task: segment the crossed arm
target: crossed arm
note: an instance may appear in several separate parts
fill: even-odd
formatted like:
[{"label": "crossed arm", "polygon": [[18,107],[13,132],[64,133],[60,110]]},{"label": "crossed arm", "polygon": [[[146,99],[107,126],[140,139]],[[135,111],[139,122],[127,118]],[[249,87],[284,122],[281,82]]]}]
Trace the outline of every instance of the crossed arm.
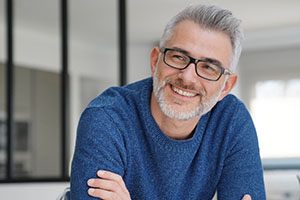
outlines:
[{"label": "crossed arm", "polygon": [[[106,200],[130,200],[130,194],[126,187],[126,186],[121,176],[117,174],[107,171],[99,170],[96,175],[100,178],[95,178],[89,179],[87,183],[90,188],[88,189],[88,193],[89,195],[94,197],[99,198]],[[243,198],[242,200],[251,200],[251,196],[247,194],[246,194]]]}]

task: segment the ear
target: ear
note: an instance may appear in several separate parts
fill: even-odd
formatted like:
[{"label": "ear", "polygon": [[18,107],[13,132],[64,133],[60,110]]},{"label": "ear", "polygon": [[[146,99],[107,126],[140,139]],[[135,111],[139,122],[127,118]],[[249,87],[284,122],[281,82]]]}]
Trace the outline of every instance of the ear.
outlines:
[{"label": "ear", "polygon": [[219,98],[219,101],[223,99],[234,87],[237,81],[237,75],[235,74],[234,74],[230,75],[230,76],[225,83],[225,85],[223,89]]},{"label": "ear", "polygon": [[159,55],[160,51],[158,47],[154,47],[151,51],[150,56],[150,62],[152,75],[153,75],[159,59]]}]

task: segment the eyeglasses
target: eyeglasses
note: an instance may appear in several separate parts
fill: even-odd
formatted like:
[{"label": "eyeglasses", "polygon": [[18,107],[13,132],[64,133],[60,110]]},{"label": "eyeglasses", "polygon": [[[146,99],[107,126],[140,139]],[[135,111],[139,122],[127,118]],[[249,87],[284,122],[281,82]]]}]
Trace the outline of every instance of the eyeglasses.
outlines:
[{"label": "eyeglasses", "polygon": [[196,59],[187,55],[183,52],[179,50],[175,49],[167,48],[162,48],[161,50],[163,54],[163,59],[164,63],[173,68],[177,69],[182,70],[188,67],[191,63],[195,64],[195,70],[197,75],[202,78],[211,81],[218,81],[223,74],[226,75],[231,75],[232,73],[230,70],[225,68],[221,66],[221,62],[220,64],[219,61],[213,59],[207,58],[200,59]]}]

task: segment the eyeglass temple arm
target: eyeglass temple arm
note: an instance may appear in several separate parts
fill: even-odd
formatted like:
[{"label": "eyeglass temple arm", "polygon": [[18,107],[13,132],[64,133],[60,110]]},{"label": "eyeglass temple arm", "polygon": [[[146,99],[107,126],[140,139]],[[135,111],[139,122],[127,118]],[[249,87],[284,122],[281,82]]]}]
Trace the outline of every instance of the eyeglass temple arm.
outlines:
[{"label": "eyeglass temple arm", "polygon": [[230,69],[222,68],[224,69],[223,72],[224,75],[232,75],[233,73]]}]

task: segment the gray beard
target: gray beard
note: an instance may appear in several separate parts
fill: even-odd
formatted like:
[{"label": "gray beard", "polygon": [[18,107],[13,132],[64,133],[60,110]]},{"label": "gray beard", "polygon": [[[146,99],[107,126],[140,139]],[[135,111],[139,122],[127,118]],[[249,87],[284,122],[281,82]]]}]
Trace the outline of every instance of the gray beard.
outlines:
[{"label": "gray beard", "polygon": [[206,96],[205,92],[200,92],[201,98],[201,99],[195,109],[186,111],[176,111],[173,107],[173,106],[167,103],[165,99],[165,95],[163,89],[170,81],[171,80],[167,80],[159,81],[158,76],[158,66],[156,66],[156,67],[153,78],[153,91],[156,98],[159,106],[162,112],[167,116],[173,119],[182,120],[189,120],[195,117],[204,115],[205,114],[210,111],[213,106],[218,102],[218,98],[220,97],[222,89],[224,88],[225,84],[221,87],[221,89],[210,98],[206,98]]}]

